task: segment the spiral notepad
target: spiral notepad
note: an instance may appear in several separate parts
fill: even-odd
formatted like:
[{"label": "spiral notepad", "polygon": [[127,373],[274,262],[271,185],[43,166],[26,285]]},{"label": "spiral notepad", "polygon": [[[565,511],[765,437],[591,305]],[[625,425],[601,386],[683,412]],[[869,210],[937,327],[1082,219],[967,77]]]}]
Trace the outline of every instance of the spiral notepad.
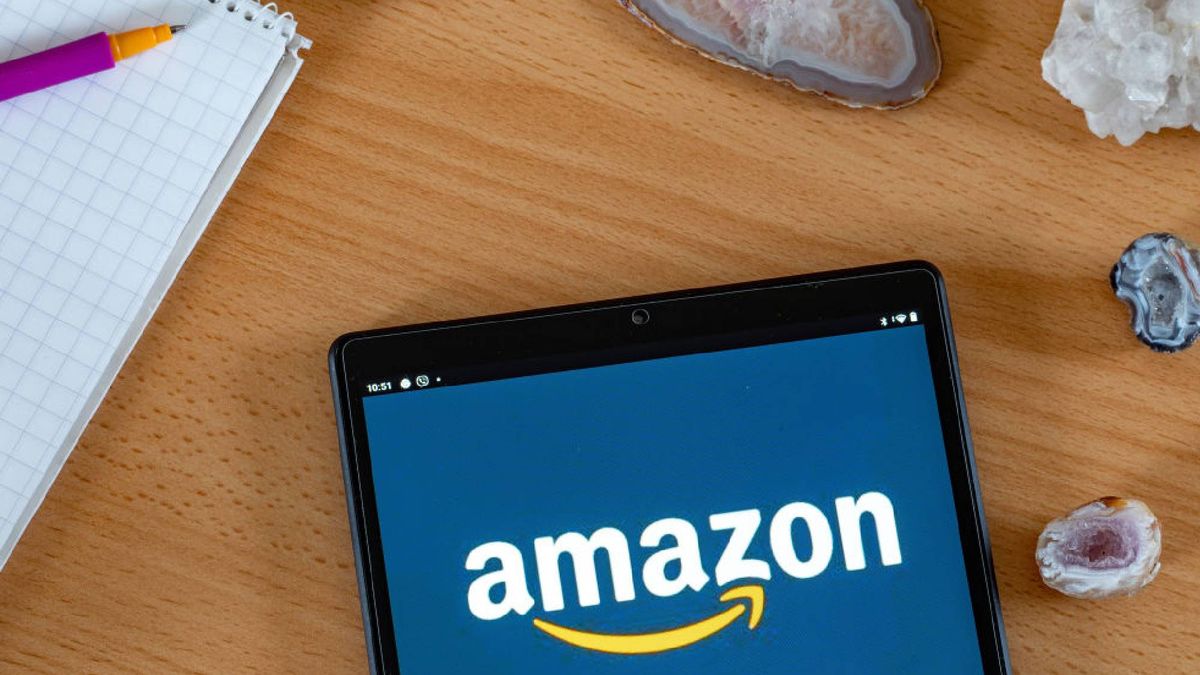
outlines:
[{"label": "spiral notepad", "polygon": [[0,568],[4,564],[129,353],[262,134],[302,64],[301,51],[312,44],[298,34],[293,15],[246,0],[6,0],[0,7],[0,61],[16,58],[101,31],[114,32],[164,23],[188,26],[173,42],[122,63],[114,70],[0,104]]}]

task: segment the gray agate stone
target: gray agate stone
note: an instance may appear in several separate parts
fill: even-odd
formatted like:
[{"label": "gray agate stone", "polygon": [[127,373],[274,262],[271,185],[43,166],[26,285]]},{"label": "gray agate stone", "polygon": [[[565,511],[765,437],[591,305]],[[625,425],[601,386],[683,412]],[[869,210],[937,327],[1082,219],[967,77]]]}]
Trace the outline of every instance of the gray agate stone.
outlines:
[{"label": "gray agate stone", "polygon": [[1111,282],[1117,297],[1130,307],[1132,328],[1139,339],[1156,351],[1175,352],[1191,347],[1200,333],[1200,253],[1178,237],[1163,232],[1141,236],[1128,247],[1112,270]]},{"label": "gray agate stone", "polygon": [[649,26],[712,60],[795,86],[849,106],[891,109],[907,106],[923,98],[933,86],[941,71],[941,54],[934,20],[921,0],[677,0],[617,0]]}]

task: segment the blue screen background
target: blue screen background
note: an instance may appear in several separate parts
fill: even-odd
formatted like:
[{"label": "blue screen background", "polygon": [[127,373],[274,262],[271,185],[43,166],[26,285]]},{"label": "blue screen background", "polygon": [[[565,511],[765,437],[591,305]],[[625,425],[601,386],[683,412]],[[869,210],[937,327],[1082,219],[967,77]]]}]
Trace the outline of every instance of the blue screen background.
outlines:
[{"label": "blue screen background", "polygon": [[[981,665],[923,327],[918,326],[385,395],[363,399],[401,671],[403,675],[460,674],[733,674],[981,672]],[[654,655],[620,656],[582,650],[556,641],[531,626],[534,617],[583,630],[613,633],[656,631],[691,623],[724,609],[713,571],[730,533],[709,530],[710,514],[758,508],[764,520],[747,556],[769,561],[772,580],[730,582],[764,584],[767,606],[758,630],[749,631],[744,618],[707,640],[679,650]],[[630,542],[637,599],[616,603],[606,555],[596,557],[602,603],[579,608],[569,556],[561,562],[565,610],[547,613],[541,606],[532,540],[573,531],[587,535],[604,526],[620,528]],[[637,545],[644,526],[665,516],[687,519],[698,531],[708,586],[667,598],[654,597],[641,583],[641,565],[652,552]],[[472,548],[490,541],[509,541],[521,550],[535,607],[491,622],[474,618],[467,606],[467,586],[483,572],[468,572],[464,563]],[[769,520],[780,507],[795,500],[814,504],[826,514],[834,534],[834,558],[821,576],[803,580],[788,577],[773,560],[768,537]],[[885,493],[894,505],[903,563],[883,567],[871,516],[861,519],[867,569],[848,572],[843,560],[833,500],[872,491]],[[796,549],[802,561],[810,544],[802,520],[795,528]]]}]

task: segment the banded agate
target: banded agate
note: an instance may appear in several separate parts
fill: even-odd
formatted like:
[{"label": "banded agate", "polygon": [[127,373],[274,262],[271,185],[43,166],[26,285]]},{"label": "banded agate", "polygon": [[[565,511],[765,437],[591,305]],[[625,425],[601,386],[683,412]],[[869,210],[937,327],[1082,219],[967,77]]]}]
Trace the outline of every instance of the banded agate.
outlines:
[{"label": "banded agate", "polygon": [[936,82],[941,70],[941,56],[934,21],[920,0],[617,0],[646,24],[710,59],[772,79],[788,82],[801,90],[812,91],[849,106],[889,109],[907,106],[923,98]]},{"label": "banded agate", "polygon": [[1085,599],[1096,599],[1135,594],[1153,580],[1161,569],[1162,536],[1159,521],[1143,502],[1131,499],[1105,497],[1080,507],[1064,517],[1055,519],[1047,525],[1038,539],[1036,557],[1043,580],[1048,586],[1068,596]]}]

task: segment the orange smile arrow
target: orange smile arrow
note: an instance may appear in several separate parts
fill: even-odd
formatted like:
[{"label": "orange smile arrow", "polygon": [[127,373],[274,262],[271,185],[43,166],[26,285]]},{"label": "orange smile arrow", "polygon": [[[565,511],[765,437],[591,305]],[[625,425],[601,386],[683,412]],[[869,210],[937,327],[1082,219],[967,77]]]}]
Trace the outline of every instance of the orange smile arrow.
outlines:
[{"label": "orange smile arrow", "polygon": [[615,654],[633,655],[658,653],[688,646],[712,636],[729,626],[749,609],[749,629],[754,630],[760,622],[765,604],[765,592],[761,585],[746,585],[732,588],[720,596],[720,602],[748,599],[748,603],[739,603],[711,617],[677,628],[653,633],[633,634],[609,634],[586,632],[558,625],[536,618],[532,621],[535,627],[553,637],[571,645],[590,650]]}]

